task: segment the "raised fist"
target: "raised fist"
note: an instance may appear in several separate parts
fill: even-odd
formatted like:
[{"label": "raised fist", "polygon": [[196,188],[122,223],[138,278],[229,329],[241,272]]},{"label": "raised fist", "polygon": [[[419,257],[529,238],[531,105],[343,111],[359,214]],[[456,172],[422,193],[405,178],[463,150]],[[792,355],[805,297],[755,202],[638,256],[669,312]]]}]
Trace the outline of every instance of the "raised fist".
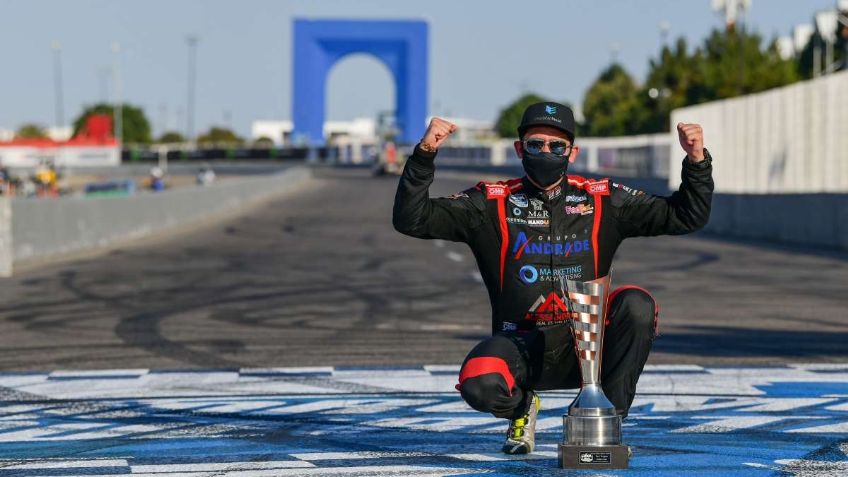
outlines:
[{"label": "raised fist", "polygon": [[427,148],[435,150],[439,147],[446,141],[448,137],[458,129],[456,125],[450,122],[434,116],[431,121],[420,143]]},{"label": "raised fist", "polygon": [[692,162],[699,162],[705,159],[704,148],[703,129],[699,124],[691,123],[677,123],[677,130],[680,144]]}]

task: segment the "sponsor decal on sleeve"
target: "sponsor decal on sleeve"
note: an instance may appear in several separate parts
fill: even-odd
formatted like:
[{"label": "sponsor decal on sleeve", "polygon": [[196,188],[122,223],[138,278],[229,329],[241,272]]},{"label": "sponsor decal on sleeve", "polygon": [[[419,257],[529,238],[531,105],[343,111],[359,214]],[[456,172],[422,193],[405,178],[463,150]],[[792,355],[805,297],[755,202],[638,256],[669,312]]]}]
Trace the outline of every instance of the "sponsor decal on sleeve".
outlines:
[{"label": "sponsor decal on sleeve", "polygon": [[468,194],[464,192],[460,192],[451,195],[446,198],[454,200],[464,198],[469,198]]},{"label": "sponsor decal on sleeve", "polygon": [[638,196],[643,195],[646,193],[640,190],[637,190],[625,185],[613,182],[612,186],[621,190],[628,193],[633,196]]},{"label": "sponsor decal on sleeve", "polygon": [[507,189],[506,186],[498,184],[494,185],[486,184],[486,195],[487,199],[493,199],[506,197],[507,193]]},{"label": "sponsor decal on sleeve", "polygon": [[609,185],[607,181],[603,181],[601,182],[593,182],[588,184],[587,189],[590,193],[597,194],[609,194]]}]

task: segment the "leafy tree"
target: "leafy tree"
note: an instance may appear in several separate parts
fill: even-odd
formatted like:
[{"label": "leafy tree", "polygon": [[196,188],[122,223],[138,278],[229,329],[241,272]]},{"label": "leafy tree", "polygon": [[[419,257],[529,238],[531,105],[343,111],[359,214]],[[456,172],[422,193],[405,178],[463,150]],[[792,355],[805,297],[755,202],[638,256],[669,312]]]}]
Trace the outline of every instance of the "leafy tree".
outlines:
[{"label": "leafy tree", "polygon": [[185,137],[181,133],[174,131],[168,131],[163,133],[157,141],[159,143],[181,143],[186,141]]},{"label": "leafy tree", "polygon": [[197,142],[201,144],[227,144],[238,145],[244,143],[243,139],[238,136],[231,130],[226,128],[212,126],[209,131],[197,137]]},{"label": "leafy tree", "polygon": [[262,136],[253,141],[253,145],[255,146],[262,147],[271,147],[275,144],[274,143],[272,139],[266,136]]},{"label": "leafy tree", "polygon": [[645,83],[638,94],[640,103],[645,110],[644,120],[639,129],[640,133],[652,133],[669,131],[668,121],[672,110],[698,102],[705,94],[706,85],[702,73],[703,58],[699,52],[689,53],[686,39],[681,37],[676,42],[673,48],[665,47],[661,50],[659,58],[650,60],[648,76]]},{"label": "leafy tree", "polygon": [[729,31],[713,30],[699,51],[703,57],[702,70],[706,86],[701,97],[690,98],[696,102],[700,102],[727,98],[754,93],[789,84],[798,80],[796,69],[792,62],[781,58],[775,42],[765,48],[761,48],[762,39],[758,33],[748,33],[743,28]]},{"label": "leafy tree", "polygon": [[586,93],[583,106],[587,132],[588,136],[615,136],[635,134],[640,132],[642,124],[645,120],[645,111],[640,103],[637,86],[634,80],[624,69],[621,65],[615,63],[603,71]]},{"label": "leafy tree", "polygon": [[48,137],[47,133],[43,127],[39,125],[31,123],[28,123],[21,126],[15,133],[15,137],[19,139],[44,139]]},{"label": "leafy tree", "polygon": [[517,130],[521,120],[524,110],[530,105],[539,102],[547,101],[547,99],[531,92],[522,96],[501,110],[496,121],[495,128],[499,136],[506,138],[515,138],[517,135]]},{"label": "leafy tree", "polygon": [[[150,124],[142,108],[127,104],[122,104],[121,110],[123,143],[141,143],[146,144],[151,142],[151,129]],[[74,122],[74,135],[78,134],[85,124],[88,117],[94,114],[106,114],[114,117],[114,108],[112,104],[100,103],[86,108],[78,118]],[[115,132],[113,123],[113,136]]]}]

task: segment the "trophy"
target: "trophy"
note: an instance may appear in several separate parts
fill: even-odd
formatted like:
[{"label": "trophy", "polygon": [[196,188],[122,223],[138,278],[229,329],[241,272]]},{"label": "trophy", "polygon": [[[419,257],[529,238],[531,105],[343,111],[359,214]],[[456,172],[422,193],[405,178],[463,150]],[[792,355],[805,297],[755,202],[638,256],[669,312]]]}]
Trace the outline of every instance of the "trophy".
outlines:
[{"label": "trophy", "polygon": [[609,293],[610,277],[606,276],[589,282],[572,281],[561,277],[560,281],[564,299],[571,317],[572,331],[582,382],[580,391],[564,416],[564,440],[558,447],[559,467],[573,469],[624,469],[628,467],[630,452],[629,446],[621,444],[621,419],[614,406],[605,395],[600,385],[600,378],[607,298]]}]

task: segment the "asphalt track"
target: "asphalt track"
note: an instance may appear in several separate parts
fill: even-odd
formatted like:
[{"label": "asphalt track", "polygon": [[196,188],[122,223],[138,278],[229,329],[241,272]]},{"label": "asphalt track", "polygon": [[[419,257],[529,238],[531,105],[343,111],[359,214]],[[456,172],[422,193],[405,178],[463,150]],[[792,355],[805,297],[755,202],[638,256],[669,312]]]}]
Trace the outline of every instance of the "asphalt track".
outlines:
[{"label": "asphalt track", "polygon": [[[497,454],[505,423],[467,409],[453,389],[458,365],[468,350],[488,333],[488,304],[471,256],[461,244],[413,240],[392,231],[389,212],[396,180],[370,178],[366,171],[321,169],[306,190],[257,208],[242,217],[179,235],[116,249],[104,255],[37,268],[1,281],[0,325],[0,476],[113,475],[577,475],[555,469],[555,444],[561,437],[561,416],[574,394],[570,391],[544,394],[538,453],[522,459]],[[635,283],[652,290],[661,305],[660,333],[623,434],[635,451],[631,471],[615,475],[848,475],[848,354],[845,311],[848,262],[844,254],[728,242],[710,237],[691,236],[630,240],[620,249],[615,270],[616,284]],[[432,192],[446,195],[469,186],[474,180],[443,175]]]},{"label": "asphalt track", "polygon": [[[463,244],[416,240],[394,232],[389,219],[396,178],[371,178],[365,170],[322,169],[307,189],[259,208],[242,217],[165,240],[115,250],[105,255],[36,269],[0,281],[0,371],[131,368],[226,368],[284,366],[458,364],[472,346],[490,332],[488,301],[470,253]],[[635,283],[653,292],[661,306],[660,334],[649,362],[661,364],[780,364],[790,362],[848,362],[848,294],[848,261],[844,255],[761,247],[690,236],[633,239],[623,243],[614,266],[615,284]],[[433,194],[448,194],[465,188],[475,181],[451,176],[436,180]]]}]

